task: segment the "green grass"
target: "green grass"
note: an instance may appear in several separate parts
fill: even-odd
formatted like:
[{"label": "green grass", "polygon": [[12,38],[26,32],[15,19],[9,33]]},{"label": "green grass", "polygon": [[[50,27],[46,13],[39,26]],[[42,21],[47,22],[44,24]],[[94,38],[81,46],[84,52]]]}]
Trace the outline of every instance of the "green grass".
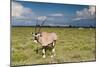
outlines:
[{"label": "green grass", "polygon": [[95,60],[96,48],[95,50],[96,46],[95,39],[96,36],[95,32],[95,28],[91,29],[87,28],[82,29],[74,28],[42,28],[43,31],[52,32],[53,32],[57,33],[58,37],[58,39],[55,47],[56,49],[56,56],[53,58],[50,57],[50,52],[48,49],[47,54],[47,56],[44,60],[42,57],[41,50],[39,50],[39,53],[36,53],[36,49],[41,47],[40,45],[33,42],[31,32],[34,32],[34,29],[31,27],[12,27],[11,35],[12,33],[11,40],[11,47],[12,45],[11,52],[11,64],[12,66],[17,65],[22,65],[39,64],[49,64],[53,63],[72,62],[89,61],[95,61],[96,59]]}]

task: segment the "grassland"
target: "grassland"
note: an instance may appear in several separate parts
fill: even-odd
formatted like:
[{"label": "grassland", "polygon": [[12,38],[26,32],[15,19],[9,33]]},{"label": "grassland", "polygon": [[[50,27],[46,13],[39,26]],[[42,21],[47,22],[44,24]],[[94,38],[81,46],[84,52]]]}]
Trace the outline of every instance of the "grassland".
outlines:
[{"label": "grassland", "polygon": [[52,32],[53,32],[57,33],[58,37],[58,39],[55,47],[56,49],[56,56],[52,58],[50,56],[50,52],[51,51],[47,50],[47,56],[44,60],[42,57],[41,51],[40,49],[38,53],[36,53],[36,49],[41,47],[40,45],[33,42],[31,32],[34,32],[34,28],[30,27],[12,27],[11,32],[11,63],[12,67],[14,65],[22,65],[39,64],[49,64],[53,63],[72,62],[90,61],[95,61],[96,47],[95,39],[96,35],[95,33],[96,33],[94,28],[92,29],[86,28],[82,29],[74,28],[42,28],[43,31]]}]

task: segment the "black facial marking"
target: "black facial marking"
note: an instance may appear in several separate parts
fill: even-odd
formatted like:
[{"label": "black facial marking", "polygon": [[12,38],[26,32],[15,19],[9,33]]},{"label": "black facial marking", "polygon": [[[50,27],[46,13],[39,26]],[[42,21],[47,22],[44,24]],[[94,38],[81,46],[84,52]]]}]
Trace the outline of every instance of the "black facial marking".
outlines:
[{"label": "black facial marking", "polygon": [[35,33],[36,36],[38,33]]},{"label": "black facial marking", "polygon": [[34,37],[34,40],[37,40],[37,37]]}]

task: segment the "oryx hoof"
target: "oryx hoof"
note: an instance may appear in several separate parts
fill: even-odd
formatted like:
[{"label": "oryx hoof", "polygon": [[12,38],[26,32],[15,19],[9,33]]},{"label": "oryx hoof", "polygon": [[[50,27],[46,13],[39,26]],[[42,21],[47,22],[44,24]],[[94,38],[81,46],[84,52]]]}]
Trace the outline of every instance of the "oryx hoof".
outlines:
[{"label": "oryx hoof", "polygon": [[55,56],[51,55],[51,59],[52,58]]},{"label": "oryx hoof", "polygon": [[46,58],[45,54],[44,56],[43,54],[43,58]]}]

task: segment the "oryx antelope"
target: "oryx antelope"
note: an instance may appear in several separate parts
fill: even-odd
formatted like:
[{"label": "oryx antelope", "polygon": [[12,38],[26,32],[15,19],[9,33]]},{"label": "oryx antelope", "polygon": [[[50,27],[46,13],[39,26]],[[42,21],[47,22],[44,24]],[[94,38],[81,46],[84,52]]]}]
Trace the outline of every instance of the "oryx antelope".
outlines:
[{"label": "oryx antelope", "polygon": [[33,34],[33,39],[35,43],[39,43],[42,47],[43,58],[47,57],[46,56],[46,48],[49,46],[53,47],[52,48],[51,57],[55,56],[55,45],[57,38],[57,37],[56,33],[52,32],[51,33],[47,32],[42,32],[40,31],[41,27],[46,20],[44,20],[39,28],[38,32],[37,29],[37,25],[36,23],[35,29],[35,33],[31,33]]}]

